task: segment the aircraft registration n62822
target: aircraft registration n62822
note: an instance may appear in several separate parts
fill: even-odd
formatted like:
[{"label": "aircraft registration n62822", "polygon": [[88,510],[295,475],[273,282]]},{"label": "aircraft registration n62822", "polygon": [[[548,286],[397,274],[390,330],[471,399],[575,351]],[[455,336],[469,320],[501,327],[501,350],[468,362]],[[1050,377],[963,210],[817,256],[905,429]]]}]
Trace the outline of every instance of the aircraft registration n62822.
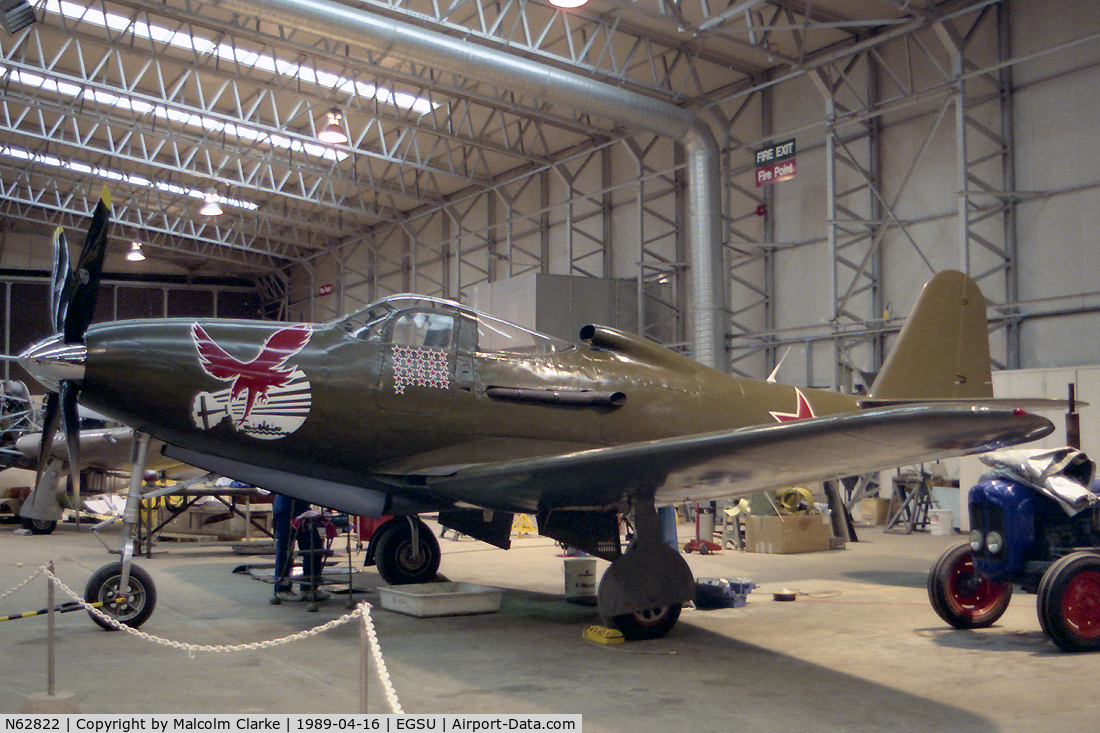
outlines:
[{"label": "aircraft registration n62822", "polygon": [[[254,485],[354,515],[393,516],[373,537],[370,552],[384,580],[392,584],[423,582],[436,576],[440,547],[418,514],[437,513],[441,524],[506,549],[514,512],[535,514],[539,533],[611,561],[598,590],[599,613],[629,638],[659,638],[675,625],[682,603],[694,596],[694,578],[680,553],[661,542],[656,506],[683,501],[704,501],[1014,445],[1042,437],[1054,430],[1050,421],[992,400],[985,302],[972,278],[947,270],[928,282],[867,396],[856,396],[732,377],[640,337],[597,325],[584,327],[576,344],[543,335],[452,302],[415,295],[391,296],[333,323],[313,324],[181,319],[135,320],[89,325],[98,278],[62,272],[54,317],[59,335],[32,347],[20,357],[27,370],[51,390],[47,413],[70,415],[76,400],[164,443],[167,457]],[[619,516],[633,515],[635,536],[625,551],[620,545]],[[103,253],[86,242],[82,262]]]}]

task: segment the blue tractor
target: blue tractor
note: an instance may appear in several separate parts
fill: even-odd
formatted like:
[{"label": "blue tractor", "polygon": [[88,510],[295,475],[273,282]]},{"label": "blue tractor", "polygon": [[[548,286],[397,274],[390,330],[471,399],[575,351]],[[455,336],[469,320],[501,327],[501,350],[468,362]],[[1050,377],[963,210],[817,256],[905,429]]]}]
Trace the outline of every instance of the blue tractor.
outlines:
[{"label": "blue tractor", "polygon": [[928,593],[933,608],[944,621],[958,629],[986,628],[994,624],[1008,608],[1015,585],[1037,596],[1037,613],[1044,632],[1064,651],[1089,651],[1100,649],[1100,498],[1093,491],[1094,464],[1082,453],[1068,447],[1026,457],[1022,451],[1011,451],[1012,457],[982,459],[995,467],[969,492],[970,542],[947,549],[928,572]]}]

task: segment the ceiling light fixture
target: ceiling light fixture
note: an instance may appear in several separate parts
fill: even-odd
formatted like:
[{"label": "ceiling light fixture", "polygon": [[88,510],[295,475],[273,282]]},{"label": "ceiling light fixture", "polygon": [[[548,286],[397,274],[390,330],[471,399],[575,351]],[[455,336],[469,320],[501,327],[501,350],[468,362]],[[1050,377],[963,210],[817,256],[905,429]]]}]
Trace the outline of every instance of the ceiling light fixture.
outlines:
[{"label": "ceiling light fixture", "polygon": [[126,255],[126,260],[133,262],[139,262],[145,260],[145,255],[142,253],[140,241],[133,241],[129,250]]},{"label": "ceiling light fixture", "polygon": [[34,9],[27,0],[0,0],[0,27],[11,34],[17,33],[36,21]]},{"label": "ceiling light fixture", "polygon": [[200,210],[201,215],[209,217],[220,216],[223,212],[218,200],[218,194],[214,188],[210,188],[206,193],[204,199],[205,203]]},{"label": "ceiling light fixture", "polygon": [[337,108],[332,108],[327,113],[328,119],[328,123],[317,135],[318,139],[328,144],[343,144],[348,142],[348,138],[342,127],[343,112]]},{"label": "ceiling light fixture", "polygon": [[587,0],[550,0],[550,3],[558,8],[569,9],[580,7],[586,4]]}]

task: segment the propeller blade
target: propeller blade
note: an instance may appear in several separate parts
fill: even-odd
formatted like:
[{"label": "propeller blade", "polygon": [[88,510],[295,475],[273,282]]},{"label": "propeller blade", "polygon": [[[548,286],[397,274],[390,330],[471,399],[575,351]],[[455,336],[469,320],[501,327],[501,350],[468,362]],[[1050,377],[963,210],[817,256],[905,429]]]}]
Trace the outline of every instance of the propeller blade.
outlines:
[{"label": "propeller blade", "polygon": [[80,430],[77,400],[79,386],[67,380],[60,384],[60,398],[63,423],[67,446],[70,472],[78,471],[79,461],[79,442]]},{"label": "propeller blade", "polygon": [[104,186],[100,200],[97,205],[75,269],[69,279],[72,287],[64,319],[64,342],[69,343],[82,343],[84,334],[94,315],[106,249],[108,231],[110,223],[111,201],[108,189]]},{"label": "propeller blade", "polygon": [[54,252],[54,261],[51,284],[51,306],[52,326],[55,333],[59,333],[63,330],[66,310],[71,293],[66,293],[66,289],[71,291],[71,275],[69,261],[69,252],[63,227],[56,227],[53,238]]},{"label": "propeller blade", "polygon": [[54,442],[54,438],[61,415],[60,394],[51,391],[47,396],[44,413],[43,425],[36,481],[36,488],[41,481],[46,465],[49,461]]},{"label": "propeller blade", "polygon": [[76,486],[78,499],[83,496],[82,473],[80,469],[80,421],[77,400],[79,384],[66,380],[60,383],[60,401],[67,446],[69,469],[69,476]]}]

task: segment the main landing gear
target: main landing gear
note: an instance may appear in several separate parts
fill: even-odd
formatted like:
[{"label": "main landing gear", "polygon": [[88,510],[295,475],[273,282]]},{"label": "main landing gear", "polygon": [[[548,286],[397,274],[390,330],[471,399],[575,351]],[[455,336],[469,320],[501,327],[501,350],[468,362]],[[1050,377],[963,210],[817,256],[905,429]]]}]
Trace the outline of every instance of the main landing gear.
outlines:
[{"label": "main landing gear", "polygon": [[[627,640],[661,639],[673,628],[679,618],[683,603],[695,597],[695,581],[688,564],[676,549],[665,544],[662,539],[658,515],[651,491],[634,496],[634,538],[623,555],[614,559],[602,578],[597,594],[599,612],[605,624],[618,628]],[[399,516],[389,520],[375,531],[368,544],[366,564],[376,566],[383,580],[391,586],[429,582],[435,579],[440,565],[441,552],[439,544],[431,529],[415,516]]]},{"label": "main landing gear", "polygon": [[436,578],[441,559],[441,550],[437,539],[429,527],[416,516],[394,517],[378,528],[372,536],[367,550],[367,564],[375,564],[382,579],[390,585],[404,585],[430,582]]},{"label": "main landing gear", "polygon": [[634,497],[635,538],[622,556],[612,562],[602,578],[597,595],[600,614],[605,622],[616,627],[628,641],[662,638],[671,630],[679,618],[683,603],[694,598],[694,577],[687,563],[676,549],[671,548],[662,541],[658,516],[651,492]]},{"label": "main landing gear", "polygon": [[49,535],[55,530],[62,515],[61,507],[58,501],[59,483],[64,461],[51,457],[44,466],[34,489],[20,508],[19,513],[22,525],[26,529],[33,535]]}]

